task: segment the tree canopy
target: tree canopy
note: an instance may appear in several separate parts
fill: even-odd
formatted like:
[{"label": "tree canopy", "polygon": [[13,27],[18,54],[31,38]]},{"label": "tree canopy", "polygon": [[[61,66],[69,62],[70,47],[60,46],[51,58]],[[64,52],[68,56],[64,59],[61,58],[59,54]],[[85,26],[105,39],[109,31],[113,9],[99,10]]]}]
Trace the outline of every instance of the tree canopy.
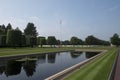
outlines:
[{"label": "tree canopy", "polygon": [[85,39],[85,43],[89,45],[109,45],[111,44],[107,41],[101,40],[97,38],[92,35],[89,36]]},{"label": "tree canopy", "polygon": [[30,36],[36,37],[38,35],[35,25],[32,23],[28,23],[26,29],[25,27],[24,33],[25,35]]},{"label": "tree canopy", "polygon": [[120,44],[120,39],[118,34],[116,32],[110,39],[111,43],[114,45],[119,46]]},{"label": "tree canopy", "polygon": [[23,45],[22,44],[21,40],[22,42],[22,32],[20,30],[16,29],[14,30],[8,30],[7,37],[7,45],[13,47],[11,46],[15,47]]},{"label": "tree canopy", "polygon": [[41,48],[43,44],[44,46],[46,44],[46,40],[45,37],[41,37],[43,36],[39,37],[38,38],[38,44],[41,45]]},{"label": "tree canopy", "polygon": [[71,44],[74,45],[82,45],[83,43],[84,42],[80,39],[76,37],[72,37],[70,41]]},{"label": "tree canopy", "polygon": [[55,36],[48,36],[47,43],[49,45],[56,45],[57,44],[57,40],[56,40]]},{"label": "tree canopy", "polygon": [[35,27],[34,23],[31,23],[29,22],[24,30],[24,32],[21,31],[18,27],[15,29],[13,29],[11,23],[7,23],[9,24],[6,26],[4,24],[0,25],[0,47],[18,47],[22,46],[26,47],[25,46],[29,47],[32,46],[30,47],[41,45],[42,48],[42,45],[52,45],[50,46],[55,45],[60,45],[62,42],[62,45],[110,45],[110,42],[112,43],[114,45],[119,46],[120,44],[120,40],[119,35],[115,33],[110,39],[110,41],[111,42],[103,40],[102,40],[92,35],[86,37],[84,42],[83,40],[78,38],[78,37],[73,36],[70,40],[61,41],[54,36],[48,36],[47,40],[46,38],[41,36],[39,37],[38,38],[38,33],[36,29],[36,25]]},{"label": "tree canopy", "polygon": [[8,25],[6,27],[7,31],[9,29],[12,29],[12,26],[9,22]]}]

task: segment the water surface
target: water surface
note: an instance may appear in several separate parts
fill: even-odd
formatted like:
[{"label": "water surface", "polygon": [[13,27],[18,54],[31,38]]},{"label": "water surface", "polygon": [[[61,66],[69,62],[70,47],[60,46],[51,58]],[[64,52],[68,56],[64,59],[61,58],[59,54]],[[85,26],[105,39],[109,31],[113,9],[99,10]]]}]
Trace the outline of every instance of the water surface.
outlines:
[{"label": "water surface", "polygon": [[33,56],[29,58],[30,57],[23,57],[19,59],[0,59],[0,80],[43,80],[48,77],[60,71],[72,66],[89,58],[95,55],[97,53],[85,52],[81,52],[77,53],[71,52],[62,52],[60,53],[43,54],[42,54],[38,56],[37,54],[37,56]]}]

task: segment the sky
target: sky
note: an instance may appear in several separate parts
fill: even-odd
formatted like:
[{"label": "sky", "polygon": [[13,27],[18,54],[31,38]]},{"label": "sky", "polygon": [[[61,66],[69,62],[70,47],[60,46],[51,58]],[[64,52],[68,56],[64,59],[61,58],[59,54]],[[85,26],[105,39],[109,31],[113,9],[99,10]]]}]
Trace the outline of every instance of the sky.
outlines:
[{"label": "sky", "polygon": [[75,36],[79,38],[84,40],[87,36],[91,35],[95,35],[94,36],[104,40],[109,40],[111,36],[115,33],[118,33],[120,36],[120,0],[0,0],[0,25],[4,24],[6,25],[9,23],[11,23],[13,28],[19,27],[22,31],[24,30],[28,22],[30,22],[34,23],[37,28],[37,30],[39,34],[39,36],[46,36],[44,37],[51,36],[56,36],[57,39],[65,40],[69,40],[72,36]]}]

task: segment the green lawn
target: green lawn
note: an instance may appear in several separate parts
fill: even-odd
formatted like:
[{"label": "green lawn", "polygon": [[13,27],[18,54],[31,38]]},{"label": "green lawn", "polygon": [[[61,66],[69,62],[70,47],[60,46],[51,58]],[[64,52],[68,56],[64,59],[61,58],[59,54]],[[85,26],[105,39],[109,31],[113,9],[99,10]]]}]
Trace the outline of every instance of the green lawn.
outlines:
[{"label": "green lawn", "polygon": [[[60,51],[73,50],[78,49],[74,47],[75,48],[71,47],[73,48],[15,48],[17,49],[11,48],[0,48],[0,56],[8,56],[13,55],[26,54],[30,54],[39,53],[52,52]],[[109,49],[111,47],[106,47],[102,46],[104,47],[93,47],[85,48],[79,47],[79,49],[89,49],[92,50],[90,49],[95,50],[98,49],[96,50],[100,49],[104,49],[102,50],[106,49]]]},{"label": "green lawn", "polygon": [[[78,49],[76,48],[15,48],[17,49],[11,48],[0,48],[0,56],[8,56],[13,55],[26,54],[30,54],[39,53],[52,52],[60,51],[73,50]],[[96,49],[94,50],[99,49],[106,49],[104,48],[108,49],[111,47],[100,47],[94,48],[96,47],[91,47],[89,48],[78,48],[81,49],[92,49],[92,50]]]},{"label": "green lawn", "polygon": [[112,65],[118,52],[117,53],[118,49],[117,48],[105,47],[91,47],[87,48],[15,48],[17,49],[9,48],[0,48],[0,56],[8,56],[13,55],[28,54],[40,53],[51,52],[63,51],[70,50],[80,49],[87,50],[85,49],[90,50],[108,50],[108,52],[100,57],[99,57],[85,65],[85,66],[82,67],[77,71],[65,79],[66,80],[108,80],[109,75],[112,67]]},{"label": "green lawn", "polygon": [[69,50],[73,50],[76,48],[15,48],[17,49],[9,48],[1,48],[0,51],[0,56],[7,56],[14,55],[27,54],[32,54],[36,53],[34,54],[39,53],[51,52],[64,51]]},{"label": "green lawn", "polygon": [[112,68],[112,65],[115,59],[118,52],[118,49],[117,48],[111,49],[113,48],[109,49],[108,48],[108,52],[100,57],[89,63],[84,66],[77,71],[72,74],[66,78],[64,79],[67,80],[108,80],[110,72]]}]

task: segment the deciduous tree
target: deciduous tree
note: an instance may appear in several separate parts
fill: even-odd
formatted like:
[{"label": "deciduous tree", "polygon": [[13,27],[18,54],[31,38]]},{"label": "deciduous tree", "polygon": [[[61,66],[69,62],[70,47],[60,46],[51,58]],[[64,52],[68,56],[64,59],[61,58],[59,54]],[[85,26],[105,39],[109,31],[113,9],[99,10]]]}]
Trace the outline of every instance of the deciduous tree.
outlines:
[{"label": "deciduous tree", "polygon": [[56,45],[57,44],[57,40],[56,40],[55,36],[48,36],[47,43],[49,46],[50,44],[52,48],[52,45]]},{"label": "deciduous tree", "polygon": [[116,32],[110,39],[111,43],[114,45],[119,46],[120,44],[120,39],[118,34]]}]

